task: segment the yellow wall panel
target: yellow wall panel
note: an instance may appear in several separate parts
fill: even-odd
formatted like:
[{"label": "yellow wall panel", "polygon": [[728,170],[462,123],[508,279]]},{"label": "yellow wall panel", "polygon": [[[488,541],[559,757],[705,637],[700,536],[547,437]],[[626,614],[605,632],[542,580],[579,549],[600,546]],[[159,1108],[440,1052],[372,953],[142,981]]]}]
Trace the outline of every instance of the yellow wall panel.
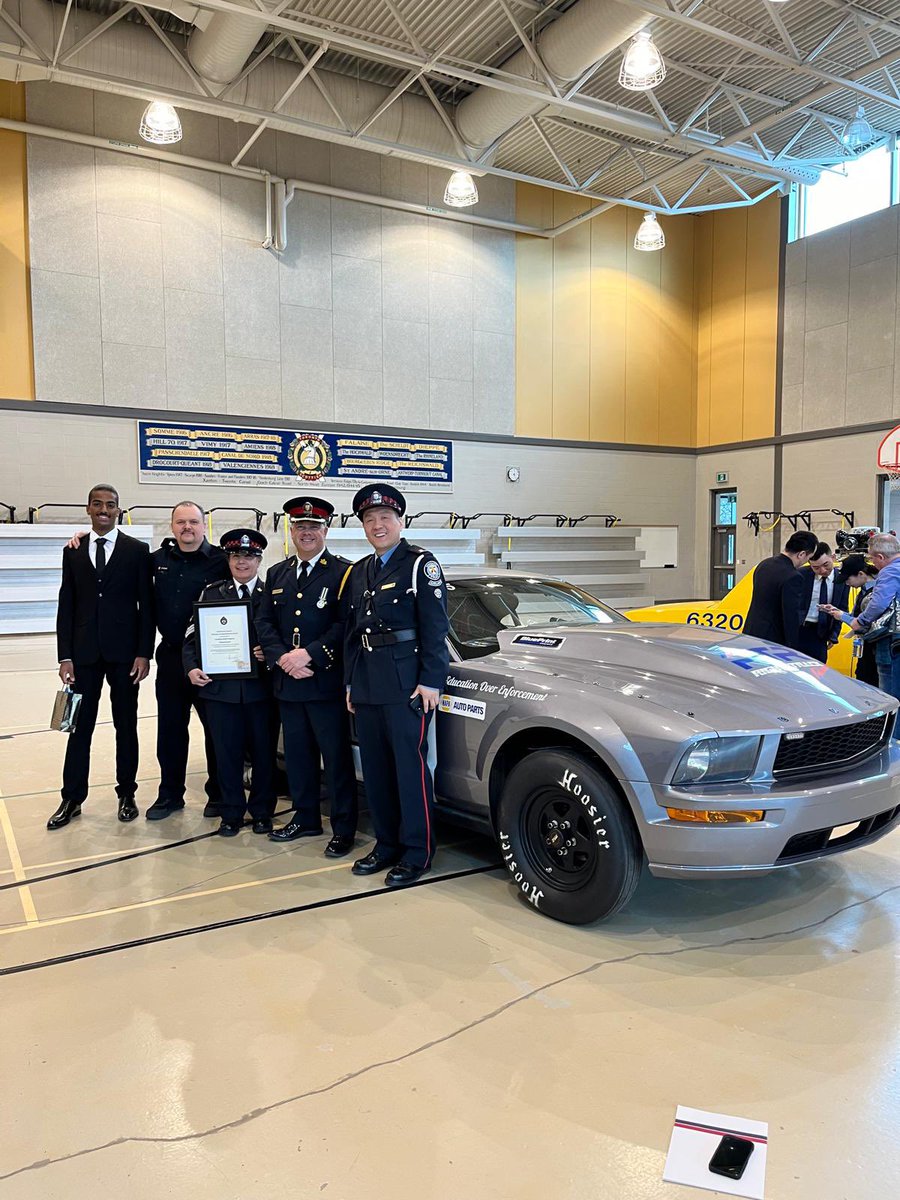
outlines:
[{"label": "yellow wall panel", "polygon": [[745,327],[744,332],[744,396],[742,436],[744,440],[771,437],[775,432],[776,371],[778,327],[779,256],[771,248],[779,246],[781,234],[780,199],[773,197],[747,210],[748,223]]},{"label": "yellow wall panel", "polygon": [[742,438],[743,378],[743,356],[747,239],[747,218],[745,209],[717,211],[713,216],[713,261],[712,300],[713,322],[710,364],[710,440],[712,444],[738,441]]},{"label": "yellow wall panel", "polygon": [[[23,134],[0,130],[0,397],[26,399],[34,399],[34,384],[28,255],[26,139]],[[23,86],[0,80],[0,116],[14,120],[25,120],[25,90]]]},{"label": "yellow wall panel", "polygon": [[[585,222],[555,239],[553,254],[553,437],[586,440],[590,438],[590,374],[591,324],[590,317],[591,231],[589,222]],[[589,201],[558,191],[554,196],[553,222],[558,225],[582,213]]]},{"label": "yellow wall panel", "polygon": [[696,445],[708,445],[710,441],[710,374],[712,331],[712,220],[697,217],[695,221],[694,301],[695,305],[696,339]]},{"label": "yellow wall panel", "polygon": [[[516,337],[516,431],[519,436],[552,438],[553,358],[553,241],[531,236],[518,236],[516,247],[517,278]],[[552,194],[548,189],[520,183],[517,187],[517,220],[542,229],[553,223]]]},{"label": "yellow wall panel", "polygon": [[661,285],[659,301],[659,347],[660,359],[658,440],[660,444],[689,446],[694,442],[694,315],[691,301],[693,293],[694,239],[695,223],[693,217],[680,217],[667,222],[670,231],[665,251],[660,257]]},{"label": "yellow wall panel", "polygon": [[661,253],[634,250],[633,241],[643,216],[638,210],[628,209],[628,239],[626,244],[627,284],[626,307],[626,441],[657,444],[659,440],[659,300],[661,269]]},{"label": "yellow wall panel", "polygon": [[594,218],[589,224],[591,235],[591,312],[590,405],[590,439],[596,441],[625,441],[626,313],[626,264],[627,210],[620,205]]}]

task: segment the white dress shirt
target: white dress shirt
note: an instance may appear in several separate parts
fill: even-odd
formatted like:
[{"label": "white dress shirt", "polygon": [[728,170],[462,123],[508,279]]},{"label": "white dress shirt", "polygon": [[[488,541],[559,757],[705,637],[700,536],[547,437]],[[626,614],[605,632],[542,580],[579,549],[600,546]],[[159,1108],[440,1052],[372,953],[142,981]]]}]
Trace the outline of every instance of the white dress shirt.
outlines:
[{"label": "white dress shirt", "polygon": [[[819,576],[815,576],[813,586],[810,606],[805,618],[805,623],[817,624],[819,616],[818,606],[822,602],[820,596],[822,580]],[[825,578],[827,590],[827,603],[832,603],[835,569]]]},{"label": "white dress shirt", "polygon": [[89,540],[88,553],[92,564],[96,569],[96,556],[97,552],[96,545],[97,541],[102,537],[106,540],[104,547],[107,565],[115,548],[116,541],[118,534],[118,528],[114,526],[107,534],[97,534],[93,529],[90,531]]}]

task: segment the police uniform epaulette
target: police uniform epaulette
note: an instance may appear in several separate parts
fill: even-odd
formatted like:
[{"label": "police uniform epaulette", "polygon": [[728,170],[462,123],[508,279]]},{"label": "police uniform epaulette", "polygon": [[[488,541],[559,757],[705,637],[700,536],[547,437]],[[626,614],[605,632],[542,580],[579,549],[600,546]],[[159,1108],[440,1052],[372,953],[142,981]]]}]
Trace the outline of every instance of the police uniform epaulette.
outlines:
[{"label": "police uniform epaulette", "polygon": [[430,555],[433,557],[433,552],[425,548],[411,543],[407,543],[410,551],[415,555]]}]

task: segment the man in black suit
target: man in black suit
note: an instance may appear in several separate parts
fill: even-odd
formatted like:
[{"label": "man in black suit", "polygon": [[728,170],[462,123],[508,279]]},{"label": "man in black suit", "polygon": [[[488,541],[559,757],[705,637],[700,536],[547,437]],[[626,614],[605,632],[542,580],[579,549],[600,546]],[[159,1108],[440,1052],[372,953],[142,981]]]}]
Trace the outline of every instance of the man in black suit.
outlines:
[{"label": "man in black suit", "polygon": [[326,537],[334,509],[328,501],[312,496],[298,496],[284,505],[296,554],[268,571],[264,599],[257,621],[261,644],[271,671],[283,729],[285,764],[294,812],[288,824],[269,835],[273,841],[284,842],[323,834],[320,811],[320,755],[324,766],[330,803],[331,837],[323,853],[334,858],[348,854],[353,847],[358,817],[357,785],[352,754],[348,714],[345,708],[342,671],[344,626],[340,600],[342,585],[351,567],[349,561],[326,551]]},{"label": "man in black suit", "polygon": [[433,785],[427,750],[428,729],[445,683],[449,662],[446,582],[434,554],[403,539],[405,498],[388,483],[364,486],[354,497],[353,508],[375,553],[353,564],[346,586],[345,682],[348,708],[355,716],[365,786],[376,837],[375,849],[352,865],[353,874],[370,875],[390,868],[384,880],[389,888],[414,884],[430,867],[434,852]]},{"label": "man in black suit", "polygon": [[838,640],[841,622],[820,606],[832,606],[842,611],[846,609],[849,598],[849,587],[842,575],[836,571],[831,549],[828,544],[819,542],[813,555],[808,561],[808,569],[801,571],[803,586],[801,602],[801,612],[803,619],[799,634],[798,648],[804,653],[825,663],[830,647]]},{"label": "man in black suit", "polygon": [[[249,602],[250,610],[251,673],[244,678],[218,678],[203,671],[194,621],[188,626],[183,649],[183,668],[192,685],[201,690],[207,727],[214,741],[221,820],[218,833],[226,837],[236,836],[242,828],[245,811],[249,807],[253,834],[270,834],[275,803],[275,785],[271,687],[254,622],[262,600],[263,586],[257,574],[267,539],[257,530],[239,528],[223,534],[220,545],[228,557],[231,579],[206,586],[199,601]],[[244,789],[245,751],[251,764],[251,780],[248,804]]]},{"label": "man in black suit", "polygon": [[783,552],[761,562],[754,571],[752,597],[743,629],[745,634],[797,649],[799,645],[800,629],[803,617],[802,602],[803,581],[799,570],[815,552],[818,542],[816,535],[808,531],[799,531],[792,534],[785,545]]},{"label": "man in black suit", "polygon": [[139,816],[135,803],[138,750],[137,717],[138,686],[148,673],[155,631],[148,545],[123,533],[117,525],[120,512],[118,492],[108,483],[92,487],[86,508],[92,529],[77,548],[64,548],[56,627],[60,679],[82,696],[75,730],[69,735],[63,771],[62,802],[46,824],[50,830],[61,828],[80,813],[88,792],[91,742],[104,678],[109,685],[116,744],[116,785],[119,821],[128,822]]}]

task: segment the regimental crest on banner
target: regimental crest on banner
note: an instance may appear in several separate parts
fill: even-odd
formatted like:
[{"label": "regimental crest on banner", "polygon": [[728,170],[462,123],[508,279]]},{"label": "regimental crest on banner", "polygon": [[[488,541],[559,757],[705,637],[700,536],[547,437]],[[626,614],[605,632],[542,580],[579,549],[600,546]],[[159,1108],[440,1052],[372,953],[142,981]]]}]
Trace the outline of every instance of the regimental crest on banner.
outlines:
[{"label": "regimental crest on banner", "polygon": [[328,473],[332,462],[332,451],[322,435],[303,433],[296,436],[289,448],[288,457],[291,467],[300,478],[307,482],[318,482]]}]

